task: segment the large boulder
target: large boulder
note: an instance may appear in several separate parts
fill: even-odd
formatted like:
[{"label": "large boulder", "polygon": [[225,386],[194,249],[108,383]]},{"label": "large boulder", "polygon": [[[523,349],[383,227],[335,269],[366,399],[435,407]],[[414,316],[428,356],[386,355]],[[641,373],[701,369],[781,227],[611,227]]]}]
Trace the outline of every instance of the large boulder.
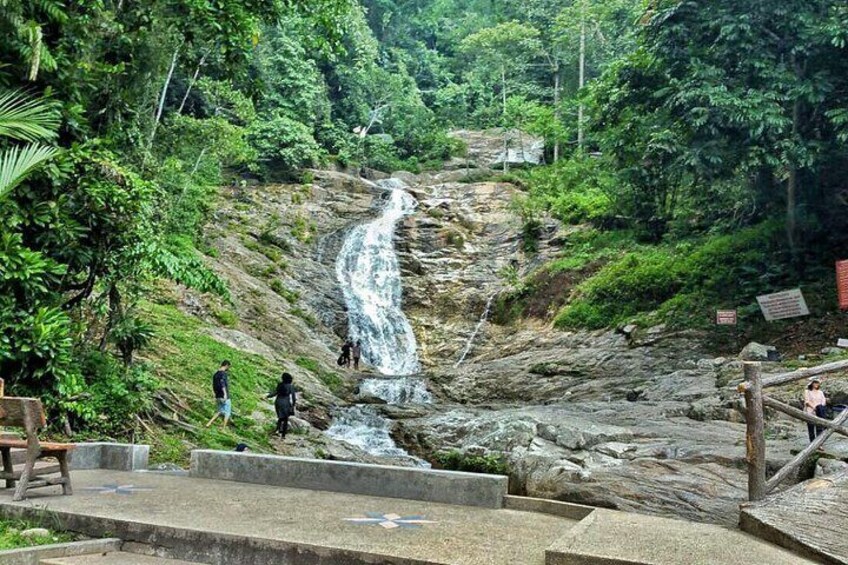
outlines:
[{"label": "large boulder", "polygon": [[767,361],[771,360],[776,356],[777,352],[775,346],[765,345],[755,342],[749,342],[742,350],[739,355],[739,358],[744,361]]}]

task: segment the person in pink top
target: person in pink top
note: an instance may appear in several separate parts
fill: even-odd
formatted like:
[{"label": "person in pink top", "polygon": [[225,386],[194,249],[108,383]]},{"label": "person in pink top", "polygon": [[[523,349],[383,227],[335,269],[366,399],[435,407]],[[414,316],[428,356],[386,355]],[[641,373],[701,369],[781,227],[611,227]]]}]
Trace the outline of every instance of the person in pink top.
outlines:
[{"label": "person in pink top", "polygon": [[[824,418],[825,416],[826,398],[823,392],[820,388],[822,382],[816,377],[812,377],[804,393],[804,410],[809,414]],[[808,432],[811,443],[823,432],[824,428],[808,422]]]}]

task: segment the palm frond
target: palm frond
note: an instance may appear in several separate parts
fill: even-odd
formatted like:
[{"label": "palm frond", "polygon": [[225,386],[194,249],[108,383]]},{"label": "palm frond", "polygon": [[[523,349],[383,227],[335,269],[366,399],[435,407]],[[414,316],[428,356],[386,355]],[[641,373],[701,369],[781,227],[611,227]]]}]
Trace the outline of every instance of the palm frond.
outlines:
[{"label": "palm frond", "polygon": [[36,141],[54,138],[60,122],[58,114],[43,100],[30,98],[20,91],[8,91],[0,94],[0,135],[23,141]]},{"label": "palm frond", "polygon": [[4,198],[7,193],[13,189],[21,182],[37,167],[54,156],[58,152],[58,148],[37,144],[29,144],[29,145],[13,147],[4,151],[0,152],[0,199]]}]

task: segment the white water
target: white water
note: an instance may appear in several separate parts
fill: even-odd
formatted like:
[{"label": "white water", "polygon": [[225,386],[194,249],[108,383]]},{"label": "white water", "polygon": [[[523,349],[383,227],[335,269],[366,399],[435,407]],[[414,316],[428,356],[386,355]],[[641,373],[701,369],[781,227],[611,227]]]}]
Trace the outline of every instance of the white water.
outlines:
[{"label": "white water", "polygon": [[417,344],[411,325],[402,311],[402,288],[399,265],[394,246],[395,227],[398,221],[414,212],[417,202],[403,189],[406,185],[398,179],[387,179],[376,184],[389,190],[389,199],[380,217],[373,221],[356,227],[347,236],[336,262],[336,273],[342,288],[349,315],[349,334],[353,339],[362,341],[363,359],[382,374],[403,376],[417,373],[420,367],[417,352]]},{"label": "white water", "polygon": [[366,379],[361,382],[359,389],[359,394],[379,398],[392,405],[419,404],[432,403],[432,396],[422,379],[402,377],[389,379]]},{"label": "white water", "polygon": [[459,359],[454,366],[457,367],[466,359],[472,348],[475,340],[484,325],[488,319],[494,299],[497,295],[497,293],[493,293],[488,299],[483,312],[473,332],[469,338],[463,351]]},{"label": "white water", "polygon": [[[402,287],[398,260],[394,247],[395,228],[398,221],[414,212],[417,202],[406,191],[407,185],[399,179],[386,179],[376,184],[389,191],[389,198],[380,217],[373,221],[356,227],[347,236],[336,262],[336,271],[348,309],[350,338],[362,341],[363,360],[382,374],[396,376],[388,379],[365,379],[360,386],[360,393],[382,399],[389,404],[431,403],[432,398],[423,380],[406,377],[419,371],[417,344],[411,325],[402,311]],[[374,406],[357,405],[338,412],[326,435],[355,446],[372,455],[410,460],[419,466],[429,467],[429,463],[410,455],[395,444],[390,434],[392,421],[380,414]]]},{"label": "white water", "polygon": [[417,466],[429,467],[429,463],[410,455],[404,450],[396,446],[390,435],[391,421],[378,413],[374,406],[358,405],[346,409],[337,414],[332,425],[326,432],[329,436],[355,446],[372,455],[410,460],[415,462]]}]

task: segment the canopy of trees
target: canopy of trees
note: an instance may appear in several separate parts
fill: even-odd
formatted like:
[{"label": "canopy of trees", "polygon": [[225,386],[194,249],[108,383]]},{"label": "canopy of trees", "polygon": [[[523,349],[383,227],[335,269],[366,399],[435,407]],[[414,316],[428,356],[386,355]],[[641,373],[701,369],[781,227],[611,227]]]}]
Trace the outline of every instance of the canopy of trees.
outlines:
[{"label": "canopy of trees", "polygon": [[[6,0],[0,12],[0,370],[19,393],[33,392],[48,397],[69,428],[95,425],[97,412],[111,409],[78,399],[91,386],[109,386],[115,399],[145,386],[145,378],[132,368],[133,352],[149,340],[150,329],[133,309],[149,281],[163,278],[225,296],[226,286],[206,268],[194,245],[219,185],[248,174],[268,179],[296,177],[303,168],[328,165],[415,170],[435,165],[463,149],[447,133],[451,127],[517,127],[546,138],[548,167],[524,175],[529,191],[521,215],[531,224],[543,210],[566,221],[632,229],[640,241],[654,243],[701,234],[720,234],[768,221],[780,221],[784,263],[796,281],[831,261],[846,240],[848,130],[848,6],[838,0],[734,2],[723,0],[156,0],[141,3],[119,0]],[[119,351],[120,368],[108,352]]]}]

